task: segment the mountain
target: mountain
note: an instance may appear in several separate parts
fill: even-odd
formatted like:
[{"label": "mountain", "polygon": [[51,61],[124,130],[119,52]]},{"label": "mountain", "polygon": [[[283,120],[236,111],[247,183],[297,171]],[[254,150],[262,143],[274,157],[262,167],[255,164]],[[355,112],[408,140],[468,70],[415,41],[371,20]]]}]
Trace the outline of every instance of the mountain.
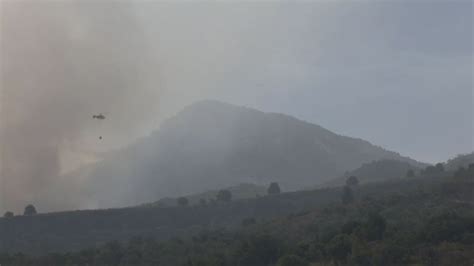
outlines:
[{"label": "mountain", "polygon": [[355,169],[361,165],[376,160],[387,159],[407,162],[415,166],[421,164],[409,158],[387,150],[360,139],[341,136],[319,126],[282,114],[268,113],[215,101],[206,100],[190,105],[173,117],[163,123],[158,131],[102,161],[91,171],[88,186],[82,188],[83,193],[87,193],[88,201],[96,201],[95,207],[116,207],[151,202],[164,197],[175,197],[245,183],[262,185],[278,181],[283,190],[295,190],[318,184],[342,175],[347,171]]},{"label": "mountain", "polygon": [[416,172],[422,169],[407,162],[400,161],[394,160],[380,160],[364,164],[360,167],[355,170],[346,173],[340,177],[318,186],[319,187],[325,187],[340,186],[345,185],[347,179],[351,176],[357,177],[360,183],[380,182],[385,181],[403,178],[406,177],[407,170],[412,170]]}]

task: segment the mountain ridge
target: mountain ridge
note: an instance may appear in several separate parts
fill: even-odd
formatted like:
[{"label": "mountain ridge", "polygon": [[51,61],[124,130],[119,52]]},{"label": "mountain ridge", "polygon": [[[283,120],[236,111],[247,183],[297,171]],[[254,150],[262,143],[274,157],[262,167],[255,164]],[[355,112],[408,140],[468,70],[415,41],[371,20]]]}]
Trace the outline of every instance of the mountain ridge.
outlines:
[{"label": "mountain ridge", "polygon": [[394,160],[380,160],[362,164],[359,168],[354,170],[346,172],[343,176],[333,179],[326,183],[316,186],[316,188],[332,187],[339,186],[343,186],[346,184],[346,180],[352,176],[356,176],[360,184],[376,182],[383,182],[400,179],[406,178],[407,171],[412,170],[418,172],[423,169],[406,162]]},{"label": "mountain ridge", "polygon": [[193,194],[203,191],[212,190],[244,183],[252,183],[262,185],[278,181],[284,190],[289,191],[310,187],[340,176],[345,172],[358,168],[362,164],[375,160],[388,159],[404,161],[416,165],[423,165],[422,163],[372,144],[365,140],[338,135],[320,126],[284,114],[268,113],[246,107],[242,107],[213,100],[205,100],[189,105],[162,124],[158,130],[125,149],[101,161],[90,174],[93,184],[85,189],[89,195],[94,195],[98,208],[128,206],[155,201],[159,198]]}]

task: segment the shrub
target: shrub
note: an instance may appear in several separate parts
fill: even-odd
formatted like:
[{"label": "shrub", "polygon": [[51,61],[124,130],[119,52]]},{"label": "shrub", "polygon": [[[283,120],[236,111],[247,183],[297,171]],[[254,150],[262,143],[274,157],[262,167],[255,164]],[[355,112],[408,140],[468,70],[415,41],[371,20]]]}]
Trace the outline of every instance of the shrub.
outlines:
[{"label": "shrub", "polygon": [[24,214],[25,216],[29,216],[36,215],[37,213],[36,209],[33,205],[29,204],[31,205],[27,205],[24,210]]},{"label": "shrub", "polygon": [[309,264],[307,261],[300,257],[296,255],[285,255],[278,260],[277,265],[278,266],[308,266]]}]

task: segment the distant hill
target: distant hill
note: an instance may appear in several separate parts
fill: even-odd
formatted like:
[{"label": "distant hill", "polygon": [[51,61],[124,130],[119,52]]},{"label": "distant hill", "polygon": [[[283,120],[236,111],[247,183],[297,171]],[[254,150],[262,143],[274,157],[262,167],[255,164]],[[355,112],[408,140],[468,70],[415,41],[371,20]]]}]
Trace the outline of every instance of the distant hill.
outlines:
[{"label": "distant hill", "polygon": [[395,160],[381,160],[379,161],[375,161],[368,163],[363,164],[363,165],[355,170],[346,173],[342,176],[317,187],[323,187],[340,186],[344,185],[348,177],[353,176],[357,177],[360,183],[365,183],[386,181],[396,179],[404,178],[408,170],[413,170],[417,172],[422,169],[409,163]]},{"label": "distant hill", "polygon": [[242,183],[266,184],[278,181],[283,190],[296,190],[315,185],[342,175],[347,171],[355,169],[361,165],[372,161],[386,159],[407,162],[416,166],[420,163],[362,140],[338,135],[317,125],[302,121],[287,115],[263,112],[216,101],[202,101],[187,107],[175,116],[163,123],[158,131],[95,165],[89,172],[91,182],[80,190],[86,193],[89,201],[95,201],[96,208],[117,207],[155,201],[159,198],[193,194],[204,191],[227,187]]},{"label": "distant hill", "polygon": [[461,167],[467,168],[469,165],[474,163],[474,152],[472,153],[462,155],[458,155],[458,156],[450,160],[449,159],[445,166],[445,167],[447,170],[454,171]]},{"label": "distant hill", "polygon": [[[149,208],[139,207],[101,210],[73,211],[25,216],[21,215],[7,218],[0,218],[0,258],[4,251],[13,254],[24,252],[28,254],[47,254],[53,252],[65,252],[96,247],[113,240],[126,241],[138,236],[147,239],[151,237],[160,242],[178,237],[190,240],[206,231],[224,228],[231,230],[241,228],[244,220],[253,219],[269,232],[273,234],[289,234],[285,239],[285,243],[294,238],[290,235],[311,233],[309,225],[319,220],[317,226],[321,233],[330,233],[334,225],[340,226],[376,206],[396,204],[389,210],[385,210],[384,215],[399,222],[404,226],[411,228],[443,209],[453,211],[453,207],[458,206],[466,213],[473,213],[474,198],[472,193],[474,186],[473,179],[454,179],[450,177],[415,177],[360,185],[357,189],[357,205],[346,208],[340,205],[343,189],[338,187],[307,191],[289,192],[276,195],[244,200],[235,200],[229,203],[213,204],[202,206]],[[313,210],[316,218],[308,223],[293,223],[286,228],[286,221],[305,216]],[[167,249],[158,255],[177,257],[176,253],[170,253]],[[68,263],[48,263],[31,265],[64,265]],[[18,264],[1,263],[4,265],[29,265],[24,263]],[[366,221],[365,216],[355,220]],[[180,264],[166,263],[161,265],[182,265]],[[426,193],[419,193],[420,187]],[[175,242],[174,248],[181,246]]]},{"label": "distant hill", "polygon": [[[267,194],[267,188],[264,186],[258,186],[253,184],[249,184],[245,183],[223,189],[228,190],[232,193],[232,199],[235,200],[254,198],[263,196]],[[212,190],[207,192],[190,195],[185,196],[189,201],[189,205],[200,205],[202,199],[209,203],[216,199],[219,190]],[[164,198],[155,202],[142,205],[144,207],[166,207],[177,206],[177,198]]]}]

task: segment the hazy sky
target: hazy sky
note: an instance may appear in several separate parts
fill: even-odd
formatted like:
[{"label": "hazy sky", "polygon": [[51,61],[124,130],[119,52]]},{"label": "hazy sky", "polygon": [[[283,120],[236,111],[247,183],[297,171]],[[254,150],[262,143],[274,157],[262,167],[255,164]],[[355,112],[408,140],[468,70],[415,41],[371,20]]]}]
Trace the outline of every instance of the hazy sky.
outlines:
[{"label": "hazy sky", "polygon": [[[445,161],[453,155],[473,151],[473,12],[472,1],[322,1],[316,2],[268,4],[229,4],[211,5],[201,4],[184,10],[174,6],[161,13],[147,5],[138,6],[137,12],[144,22],[146,33],[160,51],[163,58],[164,88],[172,91],[170,95],[180,103],[198,98],[211,97],[268,111],[288,113],[323,126],[342,134],[359,137],[426,162]],[[181,4],[185,8],[191,4]]]},{"label": "hazy sky", "polygon": [[[2,0],[0,17],[1,107],[2,175],[3,201],[25,192],[19,205],[35,199],[34,193],[27,193],[30,189],[48,191],[56,176],[69,165],[76,166],[94,159],[97,153],[128,144],[157,128],[162,120],[194,101],[208,98],[217,99],[266,111],[286,113],[323,126],[337,133],[361,138],[425,162],[445,161],[454,155],[473,151],[473,1],[385,1],[229,2],[87,1],[26,1]],[[92,120],[92,114],[104,112],[108,118],[102,122]],[[99,135],[104,135],[104,141],[98,141]]]}]

